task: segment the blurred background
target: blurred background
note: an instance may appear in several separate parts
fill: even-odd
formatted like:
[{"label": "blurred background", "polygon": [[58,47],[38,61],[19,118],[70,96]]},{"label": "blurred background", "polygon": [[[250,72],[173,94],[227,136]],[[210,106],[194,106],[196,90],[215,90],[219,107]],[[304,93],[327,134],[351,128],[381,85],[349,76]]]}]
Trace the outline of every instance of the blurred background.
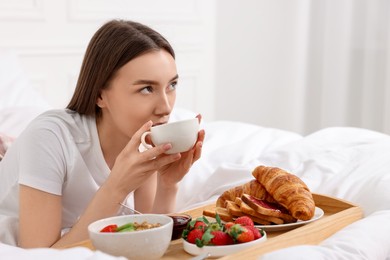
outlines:
[{"label": "blurred background", "polygon": [[203,114],[205,120],[233,120],[292,131],[305,135],[326,127],[339,126],[361,127],[390,134],[390,0],[384,0],[163,0],[4,0],[0,0],[0,50],[12,50],[17,54],[31,85],[46,98],[52,107],[65,107],[73,92],[86,46],[95,31],[107,20],[117,18],[134,20],[147,24],[161,33],[171,42],[177,53],[177,62],[180,78],[177,106]]}]

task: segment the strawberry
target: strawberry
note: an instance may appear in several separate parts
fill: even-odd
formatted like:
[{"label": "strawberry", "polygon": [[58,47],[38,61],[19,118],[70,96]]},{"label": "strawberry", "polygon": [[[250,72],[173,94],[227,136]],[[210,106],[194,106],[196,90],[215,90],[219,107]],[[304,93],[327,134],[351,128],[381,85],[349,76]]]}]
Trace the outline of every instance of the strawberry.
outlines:
[{"label": "strawberry", "polygon": [[205,222],[201,221],[196,221],[194,225],[194,229],[202,229],[200,230],[205,231],[207,227],[207,224]]},{"label": "strawberry", "polygon": [[189,230],[191,230],[195,228],[195,226],[203,225],[206,226],[210,223],[209,222],[204,216],[200,217],[196,218],[198,219],[194,219],[188,223],[187,228]]},{"label": "strawberry", "polygon": [[211,239],[209,243],[216,246],[223,245],[228,245],[233,244],[233,240],[232,237],[228,236],[230,235],[222,231],[211,231],[211,235],[213,235],[213,238]]},{"label": "strawberry", "polygon": [[240,233],[236,238],[238,243],[242,243],[249,242],[254,240],[254,236],[253,232],[245,227],[242,227],[242,229]]},{"label": "strawberry", "polygon": [[194,229],[190,231],[187,236],[187,240],[189,243],[196,244],[196,240],[198,239],[201,240],[204,233],[202,229]]},{"label": "strawberry", "polygon": [[236,224],[240,224],[242,226],[254,226],[254,223],[252,219],[248,216],[241,216],[237,218],[234,222]]},{"label": "strawberry", "polygon": [[250,226],[248,226],[244,227],[252,231],[254,235],[254,240],[261,238],[262,236],[258,228]]},{"label": "strawberry", "polygon": [[229,234],[230,228],[235,224],[232,222],[228,222],[226,223],[225,223],[224,227],[226,232],[228,232]]},{"label": "strawberry", "polygon": [[207,227],[208,230],[213,231],[217,231],[222,230],[222,224],[217,222],[212,222],[214,223],[210,223]]},{"label": "strawberry", "polygon": [[249,242],[254,240],[254,235],[252,231],[252,230],[245,228],[247,227],[242,226],[239,224],[235,224],[230,228],[230,232],[229,234],[234,238],[236,242],[241,243]]}]

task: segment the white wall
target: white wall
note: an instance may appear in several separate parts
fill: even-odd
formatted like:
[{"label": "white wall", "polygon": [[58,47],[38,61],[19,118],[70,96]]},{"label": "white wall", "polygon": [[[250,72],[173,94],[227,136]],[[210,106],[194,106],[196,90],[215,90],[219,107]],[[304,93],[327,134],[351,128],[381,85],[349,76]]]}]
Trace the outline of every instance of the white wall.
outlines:
[{"label": "white wall", "polygon": [[180,82],[177,105],[189,109],[202,113],[205,118],[213,119],[214,115],[213,103],[214,57],[214,41],[215,5],[214,1],[200,0],[166,0],[162,1],[150,0],[141,1],[127,0],[21,0],[14,1],[5,0],[0,0],[0,48],[13,49],[19,56],[22,64],[34,87],[45,96],[53,107],[62,107],[66,106],[73,92],[86,46],[95,31],[107,20],[116,18],[134,20],[147,24],[162,33],[171,43],[176,51]]},{"label": "white wall", "polygon": [[365,128],[390,134],[390,0],[337,0],[246,0],[242,1],[228,0],[219,0],[217,5],[216,50],[216,118],[245,121],[265,126],[280,128],[306,134],[328,127],[348,126]]},{"label": "white wall", "polygon": [[305,53],[306,45],[305,40],[308,9],[308,5],[302,5],[304,1],[268,1],[248,0],[244,1],[226,0],[220,0],[217,9],[216,66],[216,114],[219,119],[228,119],[244,121],[266,126],[286,129],[301,132],[303,109],[302,83],[304,75],[301,68],[305,65]]},{"label": "white wall", "polygon": [[131,19],[145,23],[158,30],[171,42],[177,53],[177,62],[181,80],[178,95],[177,105],[203,114],[205,120],[235,120],[307,134],[325,127],[338,126],[354,126],[390,133],[390,5],[388,0],[343,0],[339,1],[327,0],[185,0],[140,0],[0,0],[0,48],[12,48],[16,50],[35,88],[42,92],[54,107],[64,107],[72,94],[86,46],[92,35],[103,22],[113,18]]}]

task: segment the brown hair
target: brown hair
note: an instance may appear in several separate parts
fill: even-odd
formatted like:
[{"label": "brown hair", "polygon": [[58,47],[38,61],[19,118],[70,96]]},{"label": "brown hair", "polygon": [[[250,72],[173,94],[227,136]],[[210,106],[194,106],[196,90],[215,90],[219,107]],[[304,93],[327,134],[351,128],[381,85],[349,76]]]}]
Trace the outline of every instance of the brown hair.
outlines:
[{"label": "brown hair", "polygon": [[100,116],[101,110],[96,104],[97,99],[103,89],[107,88],[112,77],[119,69],[131,60],[144,53],[153,50],[159,50],[163,49],[168,52],[175,58],[174,51],[168,41],[160,34],[154,30],[142,24],[133,21],[113,20],[104,24],[93,36],[87,48],[81,68],[77,84],[73,96],[68,104],[67,108],[75,111],[81,114]]}]

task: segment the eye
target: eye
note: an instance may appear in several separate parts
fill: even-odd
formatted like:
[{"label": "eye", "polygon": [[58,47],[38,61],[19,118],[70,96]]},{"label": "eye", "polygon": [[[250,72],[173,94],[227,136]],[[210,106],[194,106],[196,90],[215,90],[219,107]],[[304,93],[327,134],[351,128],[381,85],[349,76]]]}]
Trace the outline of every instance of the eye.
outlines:
[{"label": "eye", "polygon": [[170,90],[175,90],[177,87],[178,82],[176,81],[172,82],[171,82],[168,87]]},{"label": "eye", "polygon": [[139,91],[141,92],[139,93],[148,94],[153,92],[153,90],[152,86],[147,86],[143,88]]}]

